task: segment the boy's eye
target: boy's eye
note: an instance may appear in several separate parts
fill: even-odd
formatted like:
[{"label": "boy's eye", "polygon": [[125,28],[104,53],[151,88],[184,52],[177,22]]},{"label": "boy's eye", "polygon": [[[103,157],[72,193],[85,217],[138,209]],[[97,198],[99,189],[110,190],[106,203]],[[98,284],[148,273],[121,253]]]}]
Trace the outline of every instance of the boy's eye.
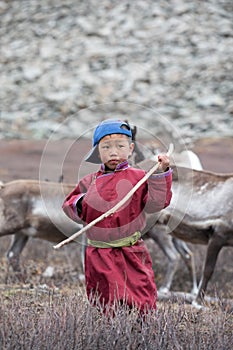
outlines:
[{"label": "boy's eye", "polygon": [[118,147],[125,147],[126,146],[125,143],[120,143],[119,142]]}]

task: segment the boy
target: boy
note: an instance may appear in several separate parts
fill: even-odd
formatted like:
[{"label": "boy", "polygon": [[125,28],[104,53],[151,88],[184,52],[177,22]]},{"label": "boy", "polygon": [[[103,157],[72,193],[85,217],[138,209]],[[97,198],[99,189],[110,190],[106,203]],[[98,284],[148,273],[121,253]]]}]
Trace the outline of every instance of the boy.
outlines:
[{"label": "boy", "polygon": [[[98,223],[87,231],[88,244],[85,257],[85,271],[87,296],[91,302],[98,300],[101,304],[104,312],[108,312],[116,303],[122,304],[126,303],[130,307],[136,306],[142,312],[156,308],[157,293],[150,255],[141,237],[141,233],[146,224],[145,213],[155,213],[169,205],[172,196],[171,191],[172,176],[168,158],[165,154],[158,157],[159,163],[159,171],[142,184],[129,200],[113,214]],[[96,173],[85,176],[67,197],[63,205],[64,212],[74,221],[82,221],[88,224],[118,203],[138,182],[145,174],[144,170],[129,167],[128,160],[132,154],[134,147],[131,130],[128,124],[120,120],[107,120],[102,122],[96,127],[93,137],[93,148],[87,156],[86,161],[102,164]]]}]

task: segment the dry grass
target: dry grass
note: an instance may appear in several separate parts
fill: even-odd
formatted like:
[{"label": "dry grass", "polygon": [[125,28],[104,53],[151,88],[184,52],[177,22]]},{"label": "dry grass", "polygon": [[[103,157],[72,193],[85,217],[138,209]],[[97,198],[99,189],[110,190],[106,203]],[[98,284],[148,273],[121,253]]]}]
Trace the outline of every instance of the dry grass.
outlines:
[{"label": "dry grass", "polygon": [[[146,349],[151,350],[161,349],[228,350],[233,349],[233,319],[232,310],[225,305],[222,298],[232,297],[231,256],[226,250],[219,260],[220,265],[215,272],[214,279],[210,284],[209,293],[215,295],[218,289],[218,301],[208,308],[199,310],[181,301],[173,299],[166,302],[159,302],[157,312],[147,315],[142,321],[136,311],[131,312],[124,306],[117,308],[115,318],[107,318],[100,313],[87,302],[83,286],[77,275],[81,272],[80,265],[79,251],[77,247],[69,247],[55,253],[48,244],[31,242],[23,254],[22,263],[26,279],[24,284],[19,282],[14,274],[7,270],[7,264],[3,256],[9,241],[5,238],[1,238],[0,256],[2,256],[0,268],[0,349],[5,350],[20,349],[49,349],[54,350],[59,349],[120,349]],[[174,289],[188,289],[191,285],[185,269],[181,269],[174,283]],[[156,279],[160,281],[164,258],[157,252],[157,262]],[[48,265],[54,266],[55,270],[53,277],[47,278],[42,275]],[[202,253],[198,249],[197,262],[203,261]],[[222,290],[216,283],[221,284]],[[223,265],[225,270],[221,273]]]},{"label": "dry grass", "polygon": [[110,319],[101,314],[86,301],[84,292],[80,289],[75,292],[68,293],[64,291],[57,293],[50,289],[41,290],[39,287],[31,289],[24,289],[11,288],[1,293],[0,302],[0,339],[1,349],[90,349],[154,349],[199,349],[231,350],[233,344],[232,339],[233,320],[232,315],[222,311],[220,307],[206,310],[197,310],[190,306],[182,303],[159,303],[157,312],[146,316],[144,320],[139,320],[139,316],[135,309],[132,313],[125,307],[118,308],[115,317]]}]

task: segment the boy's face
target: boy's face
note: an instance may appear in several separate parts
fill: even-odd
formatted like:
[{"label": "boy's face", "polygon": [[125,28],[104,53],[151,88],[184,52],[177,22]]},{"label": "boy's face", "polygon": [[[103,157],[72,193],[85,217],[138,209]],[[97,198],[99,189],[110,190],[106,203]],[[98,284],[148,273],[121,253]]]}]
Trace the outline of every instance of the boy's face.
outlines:
[{"label": "boy's face", "polygon": [[134,148],[134,144],[130,142],[130,140],[128,136],[121,134],[111,134],[113,135],[108,135],[101,139],[98,146],[99,154],[102,163],[111,170],[115,170],[116,166],[121,163],[127,160],[132,154]]}]

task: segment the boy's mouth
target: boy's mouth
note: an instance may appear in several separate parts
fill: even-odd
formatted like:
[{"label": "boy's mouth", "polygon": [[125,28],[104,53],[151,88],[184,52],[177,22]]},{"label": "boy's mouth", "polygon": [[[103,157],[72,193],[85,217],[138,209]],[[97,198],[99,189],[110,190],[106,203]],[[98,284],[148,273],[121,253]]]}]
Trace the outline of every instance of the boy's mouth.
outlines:
[{"label": "boy's mouth", "polygon": [[108,161],[110,162],[108,163],[112,164],[116,164],[120,161],[116,159],[112,159]]}]

